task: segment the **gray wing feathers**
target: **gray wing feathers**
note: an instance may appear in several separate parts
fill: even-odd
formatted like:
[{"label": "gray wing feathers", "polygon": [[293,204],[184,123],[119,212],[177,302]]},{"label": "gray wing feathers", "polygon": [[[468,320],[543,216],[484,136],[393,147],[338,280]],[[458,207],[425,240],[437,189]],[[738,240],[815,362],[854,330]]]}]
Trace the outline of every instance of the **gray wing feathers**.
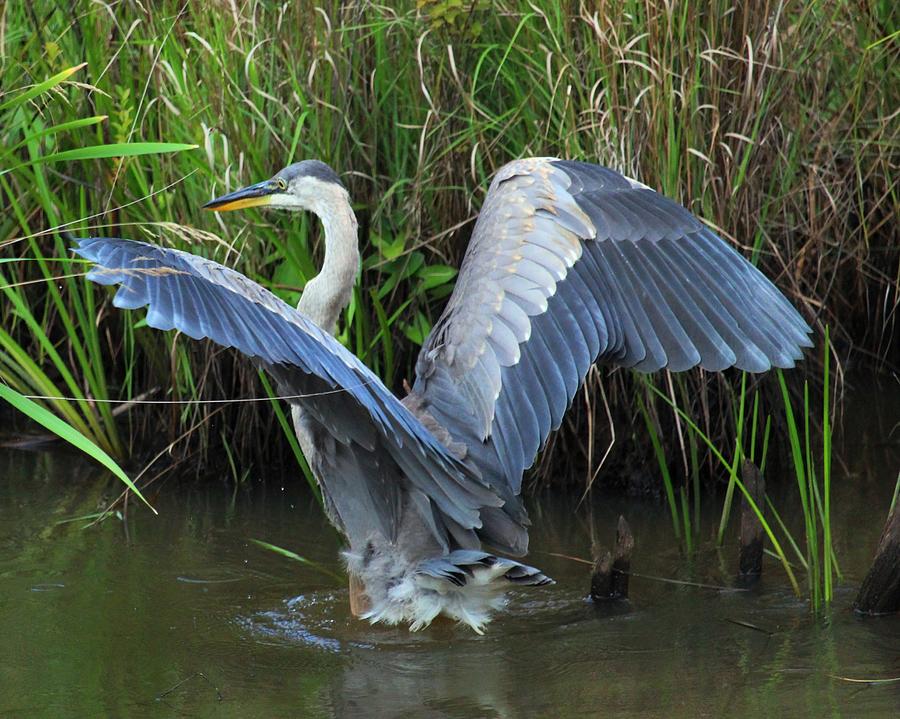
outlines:
[{"label": "gray wing feathers", "polygon": [[[98,238],[80,240],[75,252],[96,263],[87,278],[103,285],[121,285],[112,302],[118,307],[132,309],[148,306],[147,323],[156,329],[177,329],[195,339],[208,338],[224,346],[233,347],[261,362],[290,394],[305,395],[292,401],[302,405],[342,446],[375,453],[364,461],[336,448],[331,458],[351,475],[373,484],[358,489],[360,508],[381,514],[371,521],[384,527],[395,526],[396,497],[379,498],[385,478],[384,469],[360,468],[378,458],[392,460],[402,469],[407,480],[433,502],[439,514],[451,519],[464,532],[481,527],[480,509],[503,504],[500,498],[471,467],[452,454],[356,357],[305,317],[260,286],[227,267],[187,253],[129,240]],[[435,525],[439,540],[446,544],[446,531]],[[351,485],[340,490],[354,491]]]},{"label": "gray wing feathers", "polygon": [[[591,164],[547,159],[512,162],[499,172],[490,189],[461,269],[455,292],[420,354],[413,393],[454,438],[468,446],[471,458],[507,501],[501,513],[525,515],[514,498],[520,489],[521,477],[552,430],[556,429],[592,363],[599,360],[645,371],[687,369],[698,365],[713,371],[733,366],[753,372],[793,365],[809,342],[810,328],[769,280],[682,207],[614,171]],[[496,521],[487,521],[478,534],[489,541]]]}]

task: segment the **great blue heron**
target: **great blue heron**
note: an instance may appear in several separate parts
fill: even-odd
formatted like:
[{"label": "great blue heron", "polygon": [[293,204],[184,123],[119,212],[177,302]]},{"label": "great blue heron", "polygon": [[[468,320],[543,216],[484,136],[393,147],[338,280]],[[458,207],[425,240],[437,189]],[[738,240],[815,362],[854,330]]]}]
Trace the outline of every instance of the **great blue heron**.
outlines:
[{"label": "great blue heron", "polygon": [[148,307],[147,324],[239,349],[265,366],[291,401],[296,436],[322,491],[327,515],[350,545],[344,554],[351,579],[364,594],[363,617],[392,624],[407,622],[416,631],[441,613],[481,631],[511,585],[543,585],[552,581],[539,570],[499,555],[524,556],[528,545],[528,519],[519,496],[523,473],[561,419],[594,361],[647,371],[703,367],[714,372],[733,366],[752,372],[792,366],[810,344],[810,327],[766,277],[681,206],[613,170],[582,162],[536,157],[507,163],[494,177],[472,235],[452,296],[419,353],[413,390],[400,401],[371,371],[332,337],[338,317],[349,301],[359,263],[357,224],[346,189],[333,169],[314,159],[287,166],[270,179],[215,199],[204,207],[218,211],[257,206],[313,211],[324,225],[325,251],[321,272],[307,283],[296,310],[235,270],[185,252],[122,239],[81,239],[75,251],[96,264],[87,277],[103,285],[121,284],[113,302],[119,308]]}]

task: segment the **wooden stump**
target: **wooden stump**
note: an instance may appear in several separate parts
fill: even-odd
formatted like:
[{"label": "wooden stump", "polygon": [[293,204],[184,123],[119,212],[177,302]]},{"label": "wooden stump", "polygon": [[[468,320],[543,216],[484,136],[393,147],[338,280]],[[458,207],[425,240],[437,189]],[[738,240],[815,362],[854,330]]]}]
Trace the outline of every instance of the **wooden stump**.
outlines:
[{"label": "wooden stump", "polygon": [[[746,495],[742,495],[741,508],[739,576],[743,582],[752,582],[758,579],[762,571],[762,563],[764,551],[764,530],[759,518],[747,500]],[[764,511],[765,505],[765,482],[757,467],[750,461],[745,459],[742,466],[742,480],[745,488],[759,509]]]},{"label": "wooden stump", "polygon": [[631,557],[634,546],[634,539],[629,526],[622,515],[618,519],[615,548],[613,552],[606,551],[595,560],[591,579],[590,596],[592,600],[597,601],[624,599],[628,597],[628,587]]},{"label": "wooden stump", "polygon": [[900,611],[900,501],[893,509],[887,521],[881,536],[873,564],[863,582],[854,605],[857,612],[872,615],[890,614]]}]

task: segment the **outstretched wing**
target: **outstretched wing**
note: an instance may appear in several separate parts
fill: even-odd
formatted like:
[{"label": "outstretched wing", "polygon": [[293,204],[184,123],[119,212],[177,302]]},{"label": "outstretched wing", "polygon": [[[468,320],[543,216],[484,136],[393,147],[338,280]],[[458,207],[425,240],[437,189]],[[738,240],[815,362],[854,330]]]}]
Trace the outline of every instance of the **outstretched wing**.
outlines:
[{"label": "outstretched wing", "polygon": [[[678,372],[698,365],[714,371],[733,366],[753,372],[793,365],[809,342],[810,328],[768,279],[681,206],[612,170],[587,163],[538,158],[508,163],[495,177],[479,217],[451,299],[419,354],[414,394],[415,402],[457,441],[464,443],[485,477],[507,499],[506,514],[515,507],[522,477],[551,431],[556,429],[591,365],[598,360],[649,372],[665,367]],[[487,525],[480,533],[488,539],[495,528]]]},{"label": "outstretched wing", "polygon": [[[480,509],[502,505],[502,501],[470,467],[449,451],[383,384],[378,377],[333,338],[293,308],[248,278],[219,264],[191,254],[136,241],[100,238],[79,240],[75,252],[95,263],[87,278],[103,285],[121,284],[112,303],[123,310],[148,306],[147,324],[161,330],[177,329],[195,339],[207,338],[257,359],[272,372],[289,395],[308,395],[294,399],[322,425],[340,447],[332,451],[328,465],[335,465],[337,487],[330,487],[361,521],[369,522],[372,529],[380,527],[390,540],[396,529],[400,472],[388,473],[378,460],[386,455],[395,462],[410,485],[402,488],[416,501],[427,498],[424,508],[433,514],[426,523],[447,549],[449,527],[458,535],[472,535],[468,545],[475,543],[474,530],[481,527]],[[350,472],[359,482],[343,481]]]}]

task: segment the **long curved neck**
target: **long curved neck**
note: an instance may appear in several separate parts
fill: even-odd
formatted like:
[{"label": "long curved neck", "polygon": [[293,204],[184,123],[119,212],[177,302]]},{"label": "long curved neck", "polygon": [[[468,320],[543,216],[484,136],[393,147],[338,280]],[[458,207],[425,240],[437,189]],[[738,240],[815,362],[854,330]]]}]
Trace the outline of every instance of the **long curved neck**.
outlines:
[{"label": "long curved neck", "polygon": [[312,208],[324,226],[325,251],[324,260],[319,274],[307,282],[297,307],[297,309],[330,334],[335,334],[337,320],[350,301],[359,261],[357,223],[346,190],[334,184],[333,189]]}]

